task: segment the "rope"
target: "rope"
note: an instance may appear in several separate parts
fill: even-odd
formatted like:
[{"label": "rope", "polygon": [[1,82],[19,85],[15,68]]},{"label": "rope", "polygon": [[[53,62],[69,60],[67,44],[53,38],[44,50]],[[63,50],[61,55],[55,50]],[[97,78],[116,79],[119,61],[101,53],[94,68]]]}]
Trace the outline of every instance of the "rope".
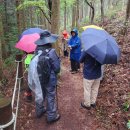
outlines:
[{"label": "rope", "polygon": [[17,98],[16,109],[15,113],[16,114],[12,113],[13,116],[11,121],[4,125],[0,125],[0,130],[3,130],[3,128],[7,128],[8,127],[12,124],[14,123],[14,127],[13,130],[16,130],[16,126],[18,113],[19,106],[20,96],[21,81],[21,80],[23,77],[18,78],[19,64],[19,63],[23,61],[23,59],[20,61],[15,60],[15,61],[17,64],[17,66],[16,75],[14,88],[12,100],[11,105],[13,110],[13,108],[16,94],[17,84],[20,84],[18,85]]},{"label": "rope", "polygon": [[18,113],[19,106],[20,96],[20,91],[21,83],[21,79],[19,79],[19,83],[18,92],[18,96],[16,109],[16,116],[14,124],[14,130],[16,130],[16,126]]},{"label": "rope", "polygon": [[17,65],[16,76],[14,89],[13,93],[12,102],[12,109],[13,107],[15,98],[16,92],[17,83],[18,79],[17,81],[18,77],[18,72],[19,66],[19,62],[17,62],[18,64]]}]

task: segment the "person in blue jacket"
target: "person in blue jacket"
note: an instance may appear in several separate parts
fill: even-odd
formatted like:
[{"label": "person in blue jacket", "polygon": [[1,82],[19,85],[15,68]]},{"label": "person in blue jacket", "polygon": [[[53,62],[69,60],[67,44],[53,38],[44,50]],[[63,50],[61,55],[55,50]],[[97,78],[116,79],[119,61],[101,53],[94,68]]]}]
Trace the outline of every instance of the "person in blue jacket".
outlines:
[{"label": "person in blue jacket", "polygon": [[78,71],[79,68],[80,70],[80,65],[79,61],[81,53],[81,41],[79,37],[78,36],[78,30],[77,29],[73,29],[71,32],[71,37],[69,41],[68,42],[68,46],[70,49],[70,56],[71,66],[71,70],[72,74],[79,72]]},{"label": "person in blue jacket", "polygon": [[83,72],[83,78],[84,76],[83,80],[84,94],[84,102],[81,102],[81,106],[86,109],[90,110],[92,106],[94,109],[96,106],[96,101],[98,93],[98,90],[100,85],[101,71],[101,64],[97,61],[85,51],[82,51],[82,53],[80,59],[80,63],[84,63]]}]

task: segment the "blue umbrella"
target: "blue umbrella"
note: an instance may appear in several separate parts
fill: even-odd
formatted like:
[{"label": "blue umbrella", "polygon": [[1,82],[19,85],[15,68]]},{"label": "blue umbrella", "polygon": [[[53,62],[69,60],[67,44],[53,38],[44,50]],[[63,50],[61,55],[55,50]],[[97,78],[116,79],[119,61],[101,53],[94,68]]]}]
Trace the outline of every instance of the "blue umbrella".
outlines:
[{"label": "blue umbrella", "polygon": [[20,36],[19,39],[21,39],[23,35],[33,34],[34,33],[38,33],[39,34],[43,32],[45,30],[38,28],[28,28],[30,29],[26,29]]},{"label": "blue umbrella", "polygon": [[94,58],[99,62],[102,64],[117,64],[120,58],[120,50],[114,38],[110,35],[104,30],[98,30],[93,28],[89,28],[87,29],[83,32],[82,32],[81,36],[81,40],[83,45],[83,49]]}]

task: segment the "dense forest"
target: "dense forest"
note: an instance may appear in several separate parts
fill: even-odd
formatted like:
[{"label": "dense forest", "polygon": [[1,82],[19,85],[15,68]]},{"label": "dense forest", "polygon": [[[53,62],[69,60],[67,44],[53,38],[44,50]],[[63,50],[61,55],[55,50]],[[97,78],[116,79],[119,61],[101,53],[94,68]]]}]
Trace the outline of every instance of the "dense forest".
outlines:
[{"label": "dense forest", "polygon": [[[129,76],[130,44],[130,0],[0,0],[0,93],[1,93],[8,97],[11,97],[15,80],[14,80],[16,68],[15,57],[17,54],[23,54],[23,52],[15,48],[15,45],[19,39],[20,36],[23,31],[29,28],[36,27],[43,29],[47,29],[53,33],[60,35],[62,34],[63,30],[67,30],[69,32],[74,28],[79,29],[79,36],[83,30],[82,27],[89,25],[96,25],[101,27],[105,29],[109,34],[113,35],[116,39],[121,49],[121,61],[117,66],[113,65],[112,67],[108,65],[105,70],[105,79],[101,85],[101,89],[99,93],[98,106],[96,112],[93,111],[85,115],[90,117],[84,121],[82,119],[86,117],[83,117],[77,121],[82,120],[81,126],[79,122],[73,121],[74,119],[73,113],[69,119],[63,113],[63,119],[65,117],[67,121],[64,121],[65,119],[58,124],[51,127],[45,126],[43,127],[47,130],[128,130],[127,124],[130,119],[129,109],[124,112],[124,108],[122,111],[122,105],[127,109],[130,105],[130,95]],[[32,129],[30,130],[36,130],[36,125],[31,124],[38,124],[39,126],[37,130],[42,130],[42,121],[33,120],[34,118],[33,112],[34,104],[29,106],[24,103],[22,96],[21,97],[21,102],[19,115],[18,120],[18,126],[17,130],[29,130],[30,126]],[[61,74],[59,93],[60,102],[59,104],[61,111],[63,110],[69,113],[62,105],[66,105],[66,100],[62,101],[61,99],[66,95],[63,94],[66,90],[71,98],[71,94],[67,89],[61,89],[69,84],[70,87],[74,85],[79,85],[81,75],[77,75],[71,82],[75,82],[75,84],[67,83],[64,81],[69,78],[64,74],[66,74],[70,77],[72,76],[66,71],[69,67],[69,60],[63,59],[62,67],[63,75]],[[60,50],[61,40],[59,40],[57,44],[54,44],[54,48],[56,49],[59,54]],[[82,110],[81,112],[76,114],[77,117],[83,114]],[[85,121],[91,123],[88,125],[86,125]],[[21,114],[25,109],[26,114]],[[72,105],[78,100],[77,98]],[[112,91],[108,91],[110,87]],[[70,123],[71,121],[75,126]],[[116,97],[112,96],[116,94]],[[114,102],[112,98],[115,98]],[[100,102],[102,105],[101,107]]]}]

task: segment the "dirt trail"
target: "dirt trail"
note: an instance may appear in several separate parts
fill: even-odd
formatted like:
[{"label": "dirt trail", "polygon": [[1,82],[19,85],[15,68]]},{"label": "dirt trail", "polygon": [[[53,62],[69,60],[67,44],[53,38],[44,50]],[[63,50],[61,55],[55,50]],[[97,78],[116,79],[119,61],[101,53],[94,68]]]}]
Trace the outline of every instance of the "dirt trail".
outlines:
[{"label": "dirt trail", "polygon": [[34,103],[32,104],[25,104],[25,102],[23,106],[21,106],[19,119],[18,123],[21,124],[19,128],[16,130],[105,130],[99,126],[99,124],[94,115],[95,115],[96,110],[92,109],[91,111],[83,110],[85,109],[81,108],[80,103],[82,101],[83,97],[82,75],[81,73],[80,73],[72,75],[69,71],[69,68],[68,59],[63,59],[62,72],[58,90],[58,97],[59,111],[61,115],[61,119],[57,122],[53,124],[49,125],[46,122],[46,116],[41,117],[43,118],[37,119],[35,117]]}]

